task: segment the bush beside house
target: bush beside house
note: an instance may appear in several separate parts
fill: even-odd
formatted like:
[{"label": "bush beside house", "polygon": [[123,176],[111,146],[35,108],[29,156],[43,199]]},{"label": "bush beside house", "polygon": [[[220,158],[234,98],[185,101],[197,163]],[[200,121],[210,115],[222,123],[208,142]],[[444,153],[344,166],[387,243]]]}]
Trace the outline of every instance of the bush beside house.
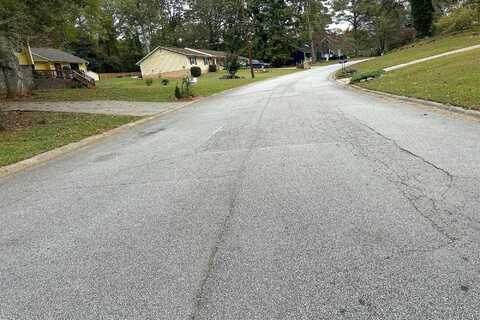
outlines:
[{"label": "bush beside house", "polygon": [[197,78],[201,76],[202,75],[202,71],[200,67],[196,66],[192,66],[190,70],[191,76],[195,78]]}]

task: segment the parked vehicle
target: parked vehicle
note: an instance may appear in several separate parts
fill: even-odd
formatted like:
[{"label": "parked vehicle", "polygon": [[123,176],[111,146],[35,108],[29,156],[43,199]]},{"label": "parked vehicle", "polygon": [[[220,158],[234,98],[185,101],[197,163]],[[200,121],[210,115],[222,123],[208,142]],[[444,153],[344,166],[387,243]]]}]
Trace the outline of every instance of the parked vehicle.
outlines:
[{"label": "parked vehicle", "polygon": [[263,62],[264,61],[256,60],[252,60],[252,64],[255,69],[266,69],[271,67],[271,64]]}]

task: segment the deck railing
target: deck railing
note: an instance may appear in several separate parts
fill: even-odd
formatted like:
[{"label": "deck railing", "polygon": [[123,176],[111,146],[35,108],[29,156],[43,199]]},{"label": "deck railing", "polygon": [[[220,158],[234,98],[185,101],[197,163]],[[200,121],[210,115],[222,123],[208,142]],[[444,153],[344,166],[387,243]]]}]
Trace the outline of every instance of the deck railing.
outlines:
[{"label": "deck railing", "polygon": [[33,73],[34,78],[41,79],[66,79],[74,80],[81,83],[87,87],[95,87],[95,80],[87,75],[83,71],[79,71],[67,69],[61,70],[34,70]]},{"label": "deck railing", "polygon": [[35,78],[47,78],[54,79],[52,78],[69,79],[73,79],[72,74],[70,70],[35,70],[34,69],[33,74]]}]

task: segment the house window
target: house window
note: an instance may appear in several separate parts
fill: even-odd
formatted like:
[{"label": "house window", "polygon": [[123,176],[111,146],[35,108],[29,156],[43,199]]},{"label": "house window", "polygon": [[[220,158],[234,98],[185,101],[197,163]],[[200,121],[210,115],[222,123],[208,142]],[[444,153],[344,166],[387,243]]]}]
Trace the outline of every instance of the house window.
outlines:
[{"label": "house window", "polygon": [[190,64],[193,65],[197,65],[197,61],[196,57],[191,57],[189,58],[190,60]]},{"label": "house window", "polygon": [[209,58],[204,58],[203,57],[204,65],[209,65]]}]

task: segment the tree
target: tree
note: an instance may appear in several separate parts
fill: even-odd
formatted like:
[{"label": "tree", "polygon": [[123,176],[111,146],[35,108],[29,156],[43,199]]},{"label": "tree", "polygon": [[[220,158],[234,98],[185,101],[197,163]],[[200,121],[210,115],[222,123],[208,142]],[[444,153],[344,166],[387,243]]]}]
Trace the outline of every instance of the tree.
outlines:
[{"label": "tree", "polygon": [[255,54],[258,58],[272,63],[274,65],[281,65],[289,62],[292,54],[297,49],[298,35],[295,26],[295,7],[291,5],[289,1],[283,0],[251,0],[249,3],[249,12],[254,17],[253,24],[253,33],[252,42]]},{"label": "tree", "polygon": [[60,47],[70,39],[74,18],[78,13],[79,8],[85,5],[85,0],[74,1],[72,0],[52,0],[45,2],[30,0],[2,0],[2,4],[0,7],[0,73],[3,77],[7,86],[7,96],[12,97],[25,94],[28,85],[24,77],[15,54],[20,48],[25,47],[28,42],[33,45],[38,44],[43,46],[50,45]]},{"label": "tree", "polygon": [[190,38],[184,39],[185,42],[190,43],[196,40],[196,44],[200,47],[215,50],[220,50],[224,49],[223,43],[223,28],[226,20],[227,0],[188,0],[189,8],[186,12],[185,19],[187,25],[193,32],[189,33]]},{"label": "tree", "polygon": [[23,96],[28,92],[29,86],[28,82],[24,80],[23,73],[21,69],[16,55],[15,54],[15,48],[13,48],[10,40],[4,35],[0,34],[0,76],[5,83],[6,87],[7,98],[14,98],[17,96]]},{"label": "tree", "polygon": [[23,13],[26,8],[24,3],[13,0],[6,0],[0,7],[0,79],[6,86],[7,97],[12,98],[19,94],[23,94],[22,90],[18,86],[20,80],[21,70],[15,55],[16,49],[20,40],[19,34],[22,28],[26,26],[26,18]]},{"label": "tree", "polygon": [[241,53],[246,53],[248,47],[252,40],[255,27],[255,3],[249,0],[227,0],[225,3],[225,19],[223,29],[223,38],[225,50],[229,52],[238,54]]},{"label": "tree", "polygon": [[301,35],[303,42],[308,41],[312,52],[312,62],[315,63],[317,58],[316,49],[322,39],[324,39],[326,27],[331,23],[331,17],[326,6],[322,0],[298,0],[297,3],[298,7],[297,18],[300,28],[302,31]]},{"label": "tree", "polygon": [[401,2],[394,0],[372,0],[368,6],[367,11],[366,27],[369,34],[372,39],[372,45],[377,55],[381,54],[396,47],[400,46],[411,40],[409,27],[407,29],[407,9]]},{"label": "tree", "polygon": [[432,33],[434,10],[432,0],[410,0],[412,17],[415,30],[417,31],[417,37],[421,38],[430,36]]},{"label": "tree", "polygon": [[469,6],[473,9],[476,15],[476,24],[479,25],[480,25],[480,0],[469,0],[468,2]]},{"label": "tree", "polygon": [[367,17],[369,1],[367,0],[333,0],[333,9],[335,13],[335,17],[337,22],[348,22],[351,26],[351,34],[353,39],[353,43],[355,54],[358,55],[361,40],[362,36],[362,29],[367,21]]},{"label": "tree", "polygon": [[225,63],[225,68],[229,74],[229,77],[233,79],[234,78],[236,77],[236,74],[240,67],[239,60],[238,56],[235,54],[229,54],[226,56]]}]

